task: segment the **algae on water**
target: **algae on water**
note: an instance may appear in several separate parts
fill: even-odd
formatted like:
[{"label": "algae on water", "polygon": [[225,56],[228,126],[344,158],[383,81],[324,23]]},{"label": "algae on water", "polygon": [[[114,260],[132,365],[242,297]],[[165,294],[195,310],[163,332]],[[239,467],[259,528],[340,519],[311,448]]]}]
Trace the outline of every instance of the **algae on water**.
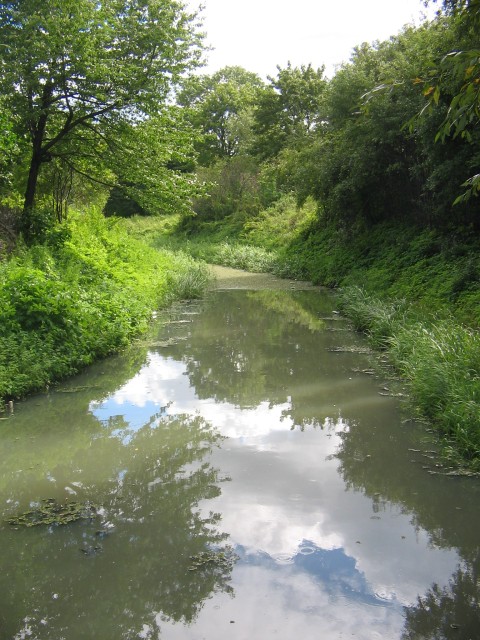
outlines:
[{"label": "algae on water", "polygon": [[82,519],[91,519],[97,515],[97,509],[93,504],[89,503],[68,502],[60,504],[54,499],[49,498],[42,500],[40,505],[19,515],[13,516],[7,519],[8,523],[15,526],[22,526],[31,527],[41,525],[64,525]]}]

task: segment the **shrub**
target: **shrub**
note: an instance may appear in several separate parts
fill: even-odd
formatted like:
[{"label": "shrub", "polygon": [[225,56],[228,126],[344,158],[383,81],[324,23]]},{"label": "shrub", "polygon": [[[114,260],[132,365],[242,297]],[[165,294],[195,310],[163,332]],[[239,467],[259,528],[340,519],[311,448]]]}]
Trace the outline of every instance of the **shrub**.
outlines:
[{"label": "shrub", "polygon": [[198,297],[208,284],[208,271],[206,265],[197,265],[188,257],[154,249],[140,239],[131,237],[117,220],[104,218],[95,209],[72,215],[66,230],[55,235],[55,242],[18,249],[16,255],[0,264],[0,398],[17,397],[38,389],[77,371],[94,360],[120,349],[147,328],[153,310],[166,305],[176,298]]}]

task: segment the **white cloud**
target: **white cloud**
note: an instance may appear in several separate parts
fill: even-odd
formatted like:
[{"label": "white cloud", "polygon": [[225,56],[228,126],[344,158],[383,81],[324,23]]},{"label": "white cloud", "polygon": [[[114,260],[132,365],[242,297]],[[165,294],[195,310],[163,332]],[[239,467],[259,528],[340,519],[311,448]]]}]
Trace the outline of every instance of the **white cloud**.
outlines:
[{"label": "white cloud", "polygon": [[[198,398],[186,374],[186,364],[151,352],[149,361],[131,381],[102,403],[92,404],[91,409],[101,420],[104,413],[124,415],[127,422],[145,424],[155,408],[168,405],[169,414],[200,415],[228,438],[222,447],[212,453],[211,461],[222,477],[232,477],[232,482],[223,482],[221,496],[198,506],[208,513],[212,508],[222,514],[221,527],[230,537],[229,543],[244,549],[255,558],[266,557],[271,567],[241,566],[234,572],[235,605],[222,604],[223,615],[237,616],[242,611],[242,623],[234,626],[238,638],[249,637],[250,624],[258,618],[258,627],[254,637],[270,637],[276,627],[279,638],[291,638],[295,628],[295,638],[304,629],[303,637],[310,637],[312,620],[317,620],[326,637],[337,638],[341,627],[348,638],[350,629],[357,629],[357,638],[367,629],[369,638],[397,638],[401,617],[399,613],[402,605],[410,605],[435,582],[446,585],[459,560],[456,551],[432,548],[427,532],[414,529],[409,513],[403,513],[401,505],[385,503],[379,511],[374,511],[371,500],[359,491],[347,490],[338,469],[338,460],[332,456],[341,442],[340,433],[348,429],[348,423],[333,419],[322,429],[290,430],[291,419],[281,420],[282,412],[290,408],[289,398],[277,406],[262,401],[257,407],[243,410],[230,403]],[[352,579],[353,596],[360,582],[377,604],[392,603],[393,608],[369,607],[348,596],[348,615],[341,598],[330,601],[328,580],[301,574],[297,564],[304,544],[310,544],[314,552],[339,550],[351,567],[344,580]],[[192,636],[188,629],[174,625],[168,628],[168,638],[207,637],[211,640],[222,637],[234,627],[220,630],[205,613],[204,607]],[[285,608],[284,601],[289,603],[288,617],[277,624],[263,614],[262,597],[270,599],[269,606],[277,617]],[[294,570],[287,583],[278,582],[278,567],[282,570]],[[312,615],[305,616],[305,608],[312,601]],[[364,401],[381,398],[373,391]],[[308,396],[316,395],[313,387]]]}]

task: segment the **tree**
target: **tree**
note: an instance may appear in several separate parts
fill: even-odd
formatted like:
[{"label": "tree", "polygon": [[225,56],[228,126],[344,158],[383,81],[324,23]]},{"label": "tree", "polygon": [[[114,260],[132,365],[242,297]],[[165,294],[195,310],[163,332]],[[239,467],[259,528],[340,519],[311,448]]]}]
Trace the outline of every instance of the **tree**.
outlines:
[{"label": "tree", "polygon": [[[450,100],[448,110],[434,139],[443,141],[450,136],[454,138],[459,136],[470,142],[479,136],[472,133],[480,124],[480,50],[477,46],[464,48],[459,46],[442,57],[441,61],[424,80],[423,92],[427,98],[427,102],[422,112],[438,106],[442,94],[446,94]],[[470,33],[476,42],[480,27],[480,2],[476,0],[444,0],[443,4],[445,9],[457,17],[459,28],[459,35]],[[468,201],[472,195],[478,195],[480,191],[480,171],[466,180],[462,185],[467,190],[454,200],[454,204]]]},{"label": "tree", "polygon": [[437,106],[411,129],[404,125],[422,108],[424,98],[413,80],[422,77],[442,54],[456,43],[468,44],[468,33],[460,40],[455,20],[442,16],[417,28],[408,27],[388,41],[357,47],[350,63],[343,66],[331,80],[325,93],[323,106],[324,118],[322,125],[314,133],[312,142],[301,149],[295,163],[298,168],[291,172],[302,199],[311,194],[316,198],[328,218],[336,220],[342,226],[350,229],[354,221],[373,223],[388,219],[408,220],[424,224],[451,224],[454,212],[464,225],[477,214],[471,203],[452,212],[452,204],[465,171],[478,156],[479,135],[472,133],[472,145],[460,138],[450,139],[443,145],[433,145],[433,139],[448,109],[448,101],[442,97]]},{"label": "tree", "polygon": [[254,153],[264,160],[275,156],[286,146],[302,146],[306,137],[316,129],[322,122],[322,108],[323,96],[328,83],[324,76],[324,67],[315,70],[311,65],[293,68],[289,62],[285,70],[277,65],[278,73],[276,79],[269,77],[270,85],[260,94],[257,106],[254,113],[254,131],[256,138],[253,148]]},{"label": "tree", "polygon": [[178,104],[188,108],[190,121],[202,132],[203,137],[198,143],[199,161],[202,166],[209,166],[220,158],[229,158],[246,150],[251,136],[252,112],[254,102],[259,91],[263,87],[263,83],[257,74],[247,71],[241,67],[225,67],[212,75],[194,76],[187,79],[177,97]]},{"label": "tree", "polygon": [[92,179],[96,179],[94,168],[103,153],[112,153],[120,148],[118,136],[127,125],[136,125],[157,114],[166,101],[173,83],[178,82],[183,72],[196,64],[200,55],[201,37],[196,30],[195,16],[185,12],[183,4],[176,0],[106,0],[100,3],[93,0],[16,0],[0,4],[0,88],[10,109],[16,114],[18,135],[30,137],[31,154],[24,195],[23,226],[28,236],[29,222],[35,202],[41,167],[57,157],[74,170],[85,171]]},{"label": "tree", "polygon": [[[435,140],[444,142],[449,136],[454,139],[458,137],[478,144],[478,125],[480,121],[480,49],[476,46],[480,24],[480,0],[444,0],[440,2],[445,11],[452,19],[449,25],[452,33],[456,28],[456,37],[455,47],[441,55],[424,75],[415,77],[414,83],[421,86],[426,100],[423,108],[410,119],[409,124],[412,131],[425,114],[430,114],[447,103],[448,107],[441,122],[436,131]],[[453,204],[468,202],[472,195],[480,194],[480,173],[476,173],[465,181],[462,186],[467,188],[465,192],[455,198]],[[395,83],[385,83],[367,93],[367,101],[377,92],[392,88]],[[478,160],[463,164],[474,165],[478,171]],[[425,0],[425,6],[432,2],[436,4],[438,0]],[[472,158],[477,154],[471,153]]]},{"label": "tree", "polygon": [[459,638],[473,638],[477,635],[480,624],[480,611],[479,607],[480,589],[479,561],[477,557],[472,561],[459,566],[451,578],[448,585],[442,587],[435,582],[425,595],[418,596],[416,604],[405,608],[405,626],[400,640],[412,640],[419,637],[425,640],[455,640]]},{"label": "tree", "polygon": [[12,173],[15,161],[20,152],[21,145],[21,141],[14,131],[14,120],[13,115],[5,103],[5,101],[0,95],[0,188],[5,187],[10,188],[12,180]]}]

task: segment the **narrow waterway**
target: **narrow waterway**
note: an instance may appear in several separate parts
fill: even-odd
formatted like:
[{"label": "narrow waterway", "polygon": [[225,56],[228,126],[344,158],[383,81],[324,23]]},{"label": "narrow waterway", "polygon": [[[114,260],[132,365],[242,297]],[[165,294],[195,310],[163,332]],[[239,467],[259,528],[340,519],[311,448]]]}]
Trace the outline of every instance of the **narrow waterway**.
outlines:
[{"label": "narrow waterway", "polygon": [[438,462],[433,434],[412,420],[400,388],[379,366],[363,340],[336,311],[332,294],[307,285],[219,268],[217,286],[200,302],[179,304],[160,317],[149,337],[121,355],[103,361],[49,393],[15,404],[12,413],[0,414],[0,640],[122,640],[140,638],[170,640],[294,640],[383,639],[479,640],[480,480],[452,475]]}]

